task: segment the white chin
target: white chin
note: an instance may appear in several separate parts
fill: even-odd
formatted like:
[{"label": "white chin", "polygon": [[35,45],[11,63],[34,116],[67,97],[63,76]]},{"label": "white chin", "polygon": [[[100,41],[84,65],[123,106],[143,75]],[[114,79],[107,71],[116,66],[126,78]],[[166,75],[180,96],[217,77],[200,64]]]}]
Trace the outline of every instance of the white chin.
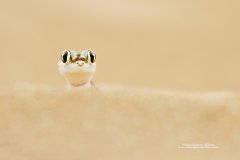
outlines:
[{"label": "white chin", "polygon": [[68,82],[68,85],[71,87],[77,87],[85,85],[89,85],[91,80],[92,80],[94,74],[96,70],[96,63],[90,64],[85,63],[84,65],[80,66],[75,63],[66,64],[60,61],[58,63],[58,68],[61,75],[65,77],[65,78]]}]

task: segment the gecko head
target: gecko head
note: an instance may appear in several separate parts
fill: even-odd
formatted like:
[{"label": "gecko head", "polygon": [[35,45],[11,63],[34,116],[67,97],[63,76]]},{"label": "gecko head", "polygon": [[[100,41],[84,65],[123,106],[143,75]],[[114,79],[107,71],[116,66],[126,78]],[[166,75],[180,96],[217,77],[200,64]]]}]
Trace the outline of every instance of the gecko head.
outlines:
[{"label": "gecko head", "polygon": [[61,75],[65,77],[65,78],[68,82],[68,85],[72,87],[76,87],[86,85],[90,85],[90,83],[96,70],[96,55],[90,50],[84,50],[80,52],[79,52],[72,50],[66,50],[61,53],[61,61],[58,62],[58,68]]}]

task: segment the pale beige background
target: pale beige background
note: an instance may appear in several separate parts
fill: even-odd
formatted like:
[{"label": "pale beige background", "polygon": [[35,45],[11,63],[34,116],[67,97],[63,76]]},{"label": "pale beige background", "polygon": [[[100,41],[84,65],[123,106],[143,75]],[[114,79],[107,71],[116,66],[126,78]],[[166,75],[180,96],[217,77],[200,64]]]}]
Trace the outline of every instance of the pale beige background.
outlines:
[{"label": "pale beige background", "polygon": [[1,59],[0,68],[1,76],[0,80],[1,86],[10,86],[17,83],[46,84],[50,85],[65,86],[65,80],[59,76],[56,65],[61,51],[67,48],[81,50],[89,48],[96,52],[98,69],[95,78],[96,83],[107,83],[154,87],[167,89],[196,90],[240,90],[240,78],[239,74],[240,62],[240,0],[188,0],[184,1],[172,0],[113,0],[109,1],[67,0],[40,0],[36,1],[28,0],[15,1],[11,0],[6,1],[0,0],[0,39]]}]

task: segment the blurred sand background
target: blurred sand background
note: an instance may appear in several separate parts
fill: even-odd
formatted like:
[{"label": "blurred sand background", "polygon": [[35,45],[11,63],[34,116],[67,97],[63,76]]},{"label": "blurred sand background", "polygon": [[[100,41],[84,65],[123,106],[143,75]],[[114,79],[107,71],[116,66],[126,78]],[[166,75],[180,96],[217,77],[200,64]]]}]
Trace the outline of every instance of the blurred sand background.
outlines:
[{"label": "blurred sand background", "polygon": [[77,50],[90,49],[96,51],[98,69],[95,78],[96,82],[103,83],[123,84],[171,89],[204,90],[240,90],[239,80],[240,54],[240,2],[236,0],[187,0],[183,1],[171,0],[118,0],[104,1],[72,0],[40,0],[36,1],[28,0],[17,1],[9,0],[1,0],[0,10],[0,40],[1,58],[0,69],[1,75],[0,84],[5,86],[17,83],[45,84],[61,86],[66,84],[64,79],[59,77],[56,64],[59,59],[59,52],[66,49],[73,49]]},{"label": "blurred sand background", "polygon": [[[240,156],[240,83],[239,69],[240,49],[240,1],[226,0],[200,0],[196,1],[158,0],[113,0],[109,1],[65,0],[21,0],[0,0],[0,41],[1,57],[0,70],[1,74],[0,83],[0,159],[11,160],[75,160],[79,159],[86,160],[123,160],[196,159],[228,159],[237,160]],[[73,49],[78,50],[91,49],[97,53],[97,71],[95,77],[96,87],[77,93],[66,93],[64,89],[66,85],[65,80],[58,74],[57,63],[60,57],[59,53],[66,49]],[[218,145],[219,149],[179,149],[180,144],[204,144],[206,143]]]}]

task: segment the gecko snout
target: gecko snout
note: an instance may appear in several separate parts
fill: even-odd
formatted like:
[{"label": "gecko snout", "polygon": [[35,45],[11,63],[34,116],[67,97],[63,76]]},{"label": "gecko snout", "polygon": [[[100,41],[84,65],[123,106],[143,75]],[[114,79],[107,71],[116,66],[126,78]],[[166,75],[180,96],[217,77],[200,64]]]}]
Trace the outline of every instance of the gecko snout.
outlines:
[{"label": "gecko snout", "polygon": [[77,65],[82,66],[85,64],[85,61],[80,60],[76,62]]}]

